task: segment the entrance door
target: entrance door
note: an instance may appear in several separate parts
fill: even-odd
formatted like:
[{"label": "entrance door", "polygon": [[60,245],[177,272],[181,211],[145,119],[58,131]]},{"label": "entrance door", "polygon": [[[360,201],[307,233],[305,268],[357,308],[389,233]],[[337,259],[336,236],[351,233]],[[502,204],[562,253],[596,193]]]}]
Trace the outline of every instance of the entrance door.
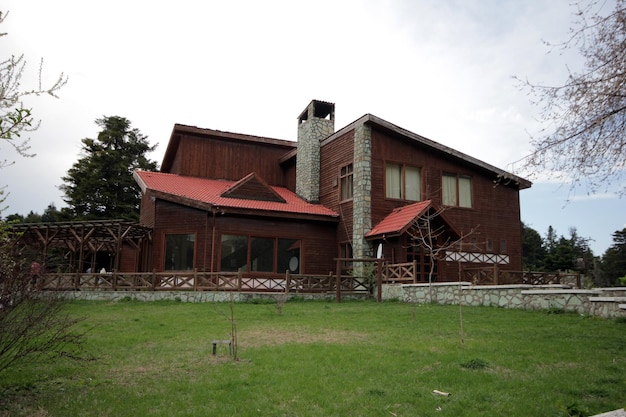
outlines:
[{"label": "entrance door", "polygon": [[[407,262],[411,262],[415,261],[416,267],[416,280],[419,282],[429,282],[429,276],[432,267],[432,273],[431,282],[437,281],[438,273],[438,262],[436,258],[432,258],[426,249],[414,239],[408,238],[407,251]],[[431,258],[434,263],[431,266]]]}]

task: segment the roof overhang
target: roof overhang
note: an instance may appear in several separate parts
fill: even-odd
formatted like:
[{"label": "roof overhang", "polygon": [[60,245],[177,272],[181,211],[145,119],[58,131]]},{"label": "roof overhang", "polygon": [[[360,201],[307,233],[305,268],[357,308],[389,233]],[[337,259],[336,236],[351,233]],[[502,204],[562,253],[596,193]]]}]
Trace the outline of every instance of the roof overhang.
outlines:
[{"label": "roof overhang", "polygon": [[443,155],[476,167],[492,176],[495,185],[516,185],[520,190],[530,188],[532,184],[530,181],[473,157],[412,132],[371,114],[366,114],[328,137],[322,141],[322,145],[326,144],[350,131],[355,129],[358,125],[367,124],[374,126],[395,136],[398,136],[418,143],[434,151]]}]

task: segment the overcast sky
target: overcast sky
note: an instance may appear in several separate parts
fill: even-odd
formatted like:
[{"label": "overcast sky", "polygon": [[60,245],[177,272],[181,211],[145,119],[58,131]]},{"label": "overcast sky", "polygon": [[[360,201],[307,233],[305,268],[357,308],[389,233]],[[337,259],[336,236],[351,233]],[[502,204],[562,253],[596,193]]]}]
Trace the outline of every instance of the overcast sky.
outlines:
[{"label": "overcast sky", "polygon": [[[44,58],[43,85],[53,82],[62,71],[70,80],[59,93],[60,98],[39,97],[26,101],[42,124],[30,137],[35,158],[21,159],[5,144],[0,144],[0,158],[17,161],[0,172],[0,184],[8,187],[5,215],[13,213],[43,212],[50,202],[62,208],[61,178],[79,157],[81,139],[97,137],[96,119],[115,115],[128,118],[158,148],[150,157],[160,163],[174,123],[295,141],[298,116],[312,98],[336,103],[336,128],[340,128],[369,113],[503,169],[522,175],[516,162],[529,152],[529,138],[539,132],[538,109],[531,105],[526,92],[517,88],[513,75],[536,82],[557,84],[566,78],[566,64],[575,69],[580,63],[575,54],[550,53],[541,40],[556,41],[566,39],[574,12],[568,0],[333,0],[301,1],[251,0],[166,2],[118,0],[95,2],[76,0],[5,0],[0,8],[10,13],[0,30],[9,34],[0,39],[2,59],[24,53],[28,62],[22,81],[22,89],[36,88],[39,59]],[[550,224],[560,234],[569,235],[569,227],[576,227],[580,236],[593,238],[591,248],[600,256],[612,242],[611,233],[626,227],[626,202],[610,192],[588,197],[584,189],[569,194],[569,186],[548,182],[539,174],[530,190],[521,191],[522,220],[544,236]]]}]

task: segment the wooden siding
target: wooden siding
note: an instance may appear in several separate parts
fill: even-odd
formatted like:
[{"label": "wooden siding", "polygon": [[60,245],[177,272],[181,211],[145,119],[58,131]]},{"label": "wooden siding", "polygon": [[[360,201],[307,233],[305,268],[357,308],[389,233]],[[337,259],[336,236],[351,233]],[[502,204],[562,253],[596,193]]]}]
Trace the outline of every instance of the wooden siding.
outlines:
[{"label": "wooden siding", "polygon": [[320,155],[320,203],[340,214],[340,222],[337,228],[337,242],[341,242],[352,241],[352,229],[353,207],[352,200],[340,202],[340,171],[342,167],[353,162],[354,148],[354,131],[352,130],[321,147]]},{"label": "wooden siding", "polygon": [[140,207],[140,225],[147,227],[154,227],[155,221],[155,203],[152,198],[152,194],[149,190],[142,195]]},{"label": "wooden siding", "polygon": [[[217,213],[214,218],[212,213],[157,199],[156,210],[156,219],[153,237],[153,258],[152,270],[164,271],[165,235],[170,234],[195,234],[195,242],[194,269],[210,271],[212,266],[216,272],[219,267],[220,257],[220,243],[222,234],[234,234],[258,237],[273,237],[297,239],[302,240],[301,265],[301,273],[318,274],[326,274],[335,267],[333,259],[336,255],[335,244],[335,235],[336,223],[314,222],[261,217],[243,217]],[[211,247],[214,240],[215,248]],[[215,231],[213,228],[215,218]]]},{"label": "wooden siding", "polygon": [[127,244],[123,244],[120,255],[119,270],[121,272],[138,272],[139,260],[139,250]]},{"label": "wooden siding", "polygon": [[293,148],[271,144],[232,140],[218,137],[201,137],[189,135],[182,135],[171,168],[169,172],[175,174],[215,179],[223,179],[236,181],[253,172],[265,181],[271,185],[285,186],[284,172],[279,163],[280,158]]},{"label": "wooden siding", "polygon": [[169,234],[195,234],[195,240],[194,267],[201,269],[209,265],[208,258],[210,251],[210,247],[206,244],[210,242],[211,234],[211,215],[205,211],[184,206],[172,203],[162,200],[157,200],[156,204],[155,223],[153,233],[153,247],[152,266],[151,270],[159,271],[164,271],[165,267],[165,236]]},{"label": "wooden siding", "polygon": [[[291,221],[279,219],[259,218],[245,218],[226,215],[222,217],[218,217],[216,245],[221,241],[221,234],[227,234],[242,235],[256,237],[298,239],[302,241],[301,262],[301,273],[312,274],[325,274],[334,270],[335,266],[333,259],[336,255],[334,244],[336,223],[326,223],[301,221]],[[216,268],[219,264],[219,247],[216,251]]]},{"label": "wooden siding", "polygon": [[[407,201],[385,198],[385,161],[416,166],[422,168],[422,199],[431,199],[437,207],[441,202],[441,177],[444,172],[470,176],[472,180],[472,208],[464,208],[452,207],[445,211],[445,216],[460,233],[467,233],[474,228],[478,230],[468,239],[475,238],[480,249],[485,250],[487,239],[491,239],[494,245],[493,249],[495,253],[503,253],[510,256],[510,264],[505,267],[512,270],[522,270],[520,206],[518,189],[512,186],[494,185],[495,176],[491,176],[471,165],[453,159],[449,156],[417,146],[414,142],[395,137],[383,132],[374,130],[372,134],[373,149],[372,174],[372,223],[376,224],[395,208],[407,204]],[[506,251],[500,252],[500,240],[506,240]]]},{"label": "wooden siding", "polygon": [[296,185],[296,161],[294,157],[282,164],[283,176],[283,186],[291,191],[295,193]]}]

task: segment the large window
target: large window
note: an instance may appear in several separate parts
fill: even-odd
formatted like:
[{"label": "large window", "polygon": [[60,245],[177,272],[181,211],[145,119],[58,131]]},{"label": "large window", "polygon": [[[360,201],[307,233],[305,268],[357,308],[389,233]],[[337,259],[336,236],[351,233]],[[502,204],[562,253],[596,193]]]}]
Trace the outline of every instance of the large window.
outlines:
[{"label": "large window", "polygon": [[349,164],[341,168],[340,177],[340,193],[341,201],[348,200],[353,198],[353,164]]},{"label": "large window", "polygon": [[301,267],[301,240],[292,239],[251,237],[236,235],[222,235],[221,244],[221,271],[230,272],[244,272],[248,271],[255,272],[284,273],[288,270],[292,273],[299,274]]},{"label": "large window", "polygon": [[406,165],[391,163],[386,163],[386,178],[385,187],[386,197],[389,198],[417,201],[421,201],[421,173],[420,168]]},{"label": "large window", "polygon": [[454,206],[470,208],[472,207],[472,190],[471,177],[444,173],[442,177],[442,196],[443,204],[447,206]]},{"label": "large window", "polygon": [[165,236],[165,264],[164,269],[171,271],[183,271],[193,269],[194,265],[195,234],[169,234]]},{"label": "large window", "polygon": [[255,238],[251,238],[250,251],[250,270],[258,272],[274,272],[274,247],[275,239],[261,238]]},{"label": "large window", "polygon": [[283,273],[287,271],[294,274],[300,274],[300,247],[301,245],[300,240],[290,239],[278,239],[277,264],[277,273]]},{"label": "large window", "polygon": [[221,271],[232,272],[247,271],[247,262],[248,240],[247,236],[226,235],[222,235],[221,246]]}]

